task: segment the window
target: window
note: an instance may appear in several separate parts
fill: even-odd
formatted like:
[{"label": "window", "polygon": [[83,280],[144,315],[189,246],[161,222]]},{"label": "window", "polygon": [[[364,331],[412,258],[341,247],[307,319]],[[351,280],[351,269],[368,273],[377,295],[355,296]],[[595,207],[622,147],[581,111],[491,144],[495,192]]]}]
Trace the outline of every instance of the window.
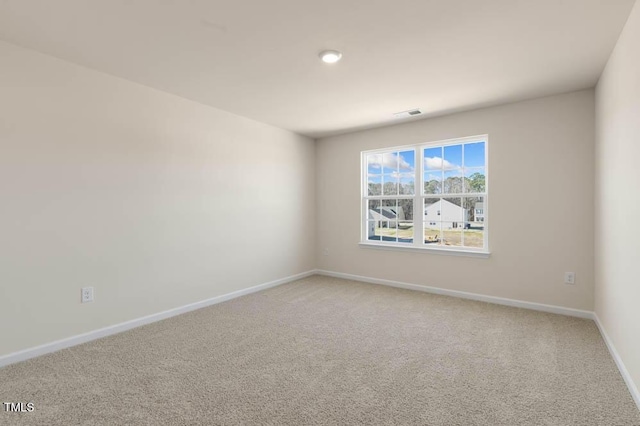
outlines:
[{"label": "window", "polygon": [[487,162],[488,136],[481,136],[461,139],[381,150],[363,152],[362,243],[371,245],[407,247],[442,250],[488,252],[488,213]]}]

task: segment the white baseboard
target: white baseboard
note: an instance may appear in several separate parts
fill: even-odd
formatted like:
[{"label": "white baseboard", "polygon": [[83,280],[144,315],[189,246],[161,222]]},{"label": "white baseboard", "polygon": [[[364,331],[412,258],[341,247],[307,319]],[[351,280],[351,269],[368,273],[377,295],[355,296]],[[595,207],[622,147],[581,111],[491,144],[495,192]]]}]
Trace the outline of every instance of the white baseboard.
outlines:
[{"label": "white baseboard", "polygon": [[178,315],[226,301],[310,276],[315,274],[315,270],[311,270],[306,272],[275,280],[237,291],[186,305],[143,317],[135,319],[56,341],[31,348],[8,354],[0,357],[0,367],[15,363],[56,351],[129,330],[137,327],[155,322]]},{"label": "white baseboard", "polygon": [[510,299],[465,292],[445,289],[375,278],[323,270],[315,270],[316,274],[345,279],[406,289],[473,300],[552,313],[594,320],[612,357],[614,360],[639,410],[640,410],[640,392],[631,377],[616,349],[595,312],[580,310],[569,308]]},{"label": "white baseboard", "polygon": [[612,357],[614,360],[639,410],[640,410],[640,391],[632,379],[626,367],[612,342],[599,318],[595,312],[594,314],[594,320]]},{"label": "white baseboard", "polygon": [[496,304],[522,308],[545,312],[589,319],[594,319],[593,312],[557,306],[498,297],[433,287],[388,280],[343,273],[321,270],[316,270],[316,274],[382,285],[430,293],[486,302]]},{"label": "white baseboard", "polygon": [[446,289],[362,276],[323,270],[313,270],[294,275],[216,297],[114,325],[2,356],[0,358],[0,367],[26,360],[49,353],[129,330],[141,326],[236,298],[307,277],[315,274],[418,291],[461,298],[552,313],[589,319],[594,320],[635,402],[640,410],[640,393],[597,315],[593,312],[504,298]]}]

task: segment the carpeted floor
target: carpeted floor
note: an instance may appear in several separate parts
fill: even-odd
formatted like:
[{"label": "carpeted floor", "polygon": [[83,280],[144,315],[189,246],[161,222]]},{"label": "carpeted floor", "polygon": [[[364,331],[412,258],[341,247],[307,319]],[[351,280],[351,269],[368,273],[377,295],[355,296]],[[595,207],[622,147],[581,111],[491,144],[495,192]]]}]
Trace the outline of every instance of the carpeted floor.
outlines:
[{"label": "carpeted floor", "polygon": [[0,413],[0,425],[224,425],[408,424],[431,425],[640,425],[640,414],[592,321],[318,276],[301,280],[49,355],[0,369],[0,401],[34,402],[35,410],[30,413]]}]

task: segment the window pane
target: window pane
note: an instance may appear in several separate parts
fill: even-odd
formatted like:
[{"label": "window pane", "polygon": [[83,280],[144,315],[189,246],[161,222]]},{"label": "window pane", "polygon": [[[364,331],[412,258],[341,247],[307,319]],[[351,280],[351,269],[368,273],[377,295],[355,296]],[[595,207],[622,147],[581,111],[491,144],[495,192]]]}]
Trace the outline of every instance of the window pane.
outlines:
[{"label": "window pane", "polygon": [[424,194],[438,194],[442,192],[442,172],[428,172],[424,174]]},{"label": "window pane", "polygon": [[435,170],[442,169],[442,160],[443,156],[442,151],[442,147],[437,147],[435,148],[428,148],[424,150],[424,166],[425,170]]},{"label": "window pane", "polygon": [[398,195],[398,179],[397,175],[383,175],[383,195]]},{"label": "window pane", "polygon": [[462,198],[446,198],[442,199],[440,207],[441,213],[440,220],[444,222],[464,222],[464,210],[462,206]]},{"label": "window pane", "polygon": [[380,228],[380,235],[383,241],[396,241],[397,236],[398,212],[397,200],[382,200],[382,205],[380,208],[380,212],[382,215],[382,220]]},{"label": "window pane", "polygon": [[462,246],[462,233],[463,223],[457,222],[442,222],[442,239],[440,243],[441,245],[450,246]]},{"label": "window pane", "polygon": [[381,212],[388,224],[387,228],[395,230],[393,232],[390,232],[386,235],[396,237],[395,229],[398,225],[398,220],[402,219],[404,218],[404,214],[401,210],[398,205],[398,200],[382,200],[382,205]]},{"label": "window pane", "polygon": [[452,170],[450,171],[445,171],[444,174],[443,187],[442,192],[450,194],[459,193],[463,193],[463,180],[461,171],[457,170]]},{"label": "window pane", "polygon": [[[387,215],[388,218],[392,217],[390,216],[391,214],[395,220],[397,205],[397,200],[393,199],[394,200],[382,200],[382,208],[383,214]],[[384,212],[386,211],[387,213]]]},{"label": "window pane", "polygon": [[386,221],[382,230],[381,229],[382,241],[388,241],[393,242],[397,241],[397,231],[398,211],[397,200],[383,200],[382,203],[381,212],[384,217]]},{"label": "window pane", "polygon": [[396,242],[396,233],[397,233],[396,229],[395,222],[387,221],[380,221],[379,226],[376,230],[376,235],[380,236],[382,241],[392,242]]},{"label": "window pane", "polygon": [[484,203],[484,197],[463,197],[463,204],[465,215],[465,222],[475,223],[478,222],[483,223],[485,218]]},{"label": "window pane", "polygon": [[413,200],[405,199],[399,199],[397,202],[397,213],[398,221],[397,225],[398,231],[398,242],[403,243],[413,243]]},{"label": "window pane", "polygon": [[486,181],[485,168],[470,168],[465,170],[465,192],[470,193],[486,192]]},{"label": "window pane", "polygon": [[376,222],[383,220],[382,214],[380,211],[380,207],[382,203],[378,200],[369,200],[367,203],[367,220],[375,223],[375,228],[378,228],[378,223]]},{"label": "window pane", "polygon": [[379,214],[380,214],[380,207],[382,204],[383,203],[379,200],[369,200],[368,203],[369,210],[372,210]]},{"label": "window pane", "polygon": [[398,215],[399,215],[398,219],[402,221],[403,220],[413,221],[413,199],[398,199]]},{"label": "window pane", "polygon": [[399,195],[413,195],[415,192],[415,175],[411,174],[401,174],[399,180],[400,184],[399,189]]},{"label": "window pane", "polygon": [[441,198],[425,198],[424,203],[424,221],[435,222],[433,221],[441,222]]},{"label": "window pane", "polygon": [[377,200],[368,200],[367,203],[367,240],[381,240],[378,231],[377,233],[377,228],[379,228],[379,224],[382,219],[381,212],[381,201]]},{"label": "window pane", "polygon": [[465,224],[464,233],[464,247],[483,248],[484,246],[484,222],[470,222]]},{"label": "window pane", "polygon": [[389,153],[385,153],[382,155],[382,159],[383,173],[391,173],[398,172],[398,152],[391,152]]},{"label": "window pane", "polygon": [[401,173],[406,173],[411,172],[415,170],[415,153],[414,149],[409,151],[403,151],[399,153],[398,164],[399,167],[398,170]]},{"label": "window pane", "polygon": [[368,154],[367,157],[367,170],[369,174],[382,174],[382,154]]},{"label": "window pane", "polygon": [[396,227],[397,223],[392,223],[390,222],[388,227],[383,229],[383,234],[382,239],[383,241],[392,242],[397,242],[398,240],[398,231]]},{"label": "window pane", "polygon": [[380,222],[378,221],[367,221],[367,239],[370,240],[376,241],[380,241],[381,237],[378,229],[380,226]]},{"label": "window pane", "polygon": [[485,167],[485,142],[479,142],[477,143],[470,143],[464,145],[464,167]]},{"label": "window pane", "polygon": [[440,228],[441,230],[441,222],[437,221],[430,221],[424,223],[424,240],[425,244],[438,244],[440,240],[441,233]]},{"label": "window pane", "polygon": [[452,169],[461,168],[462,164],[462,145],[453,145],[449,146],[444,146],[444,160],[443,165],[445,169]]},{"label": "window pane", "polygon": [[373,196],[378,195],[382,195],[382,176],[378,175],[371,175],[371,173],[368,177],[368,195]]}]

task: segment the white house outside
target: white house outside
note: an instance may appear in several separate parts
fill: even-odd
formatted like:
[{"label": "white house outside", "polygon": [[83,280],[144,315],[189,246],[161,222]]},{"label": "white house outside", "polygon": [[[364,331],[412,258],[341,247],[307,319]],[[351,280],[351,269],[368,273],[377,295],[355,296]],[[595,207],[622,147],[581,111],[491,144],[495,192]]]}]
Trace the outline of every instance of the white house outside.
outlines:
[{"label": "white house outside", "polygon": [[383,206],[380,211],[369,209],[369,221],[376,221],[377,227],[388,227],[395,228],[398,221],[405,221],[405,215],[402,206],[394,207],[389,207]]},{"label": "white house outside", "polygon": [[475,204],[475,221],[480,222],[484,222],[484,204],[483,202],[479,202]]},{"label": "white house outside", "polygon": [[468,222],[468,213],[462,207],[443,199],[429,205],[425,209],[424,216],[425,228],[430,229],[440,229],[440,222],[443,222],[443,227],[446,229],[454,229],[464,227],[464,222]]}]

